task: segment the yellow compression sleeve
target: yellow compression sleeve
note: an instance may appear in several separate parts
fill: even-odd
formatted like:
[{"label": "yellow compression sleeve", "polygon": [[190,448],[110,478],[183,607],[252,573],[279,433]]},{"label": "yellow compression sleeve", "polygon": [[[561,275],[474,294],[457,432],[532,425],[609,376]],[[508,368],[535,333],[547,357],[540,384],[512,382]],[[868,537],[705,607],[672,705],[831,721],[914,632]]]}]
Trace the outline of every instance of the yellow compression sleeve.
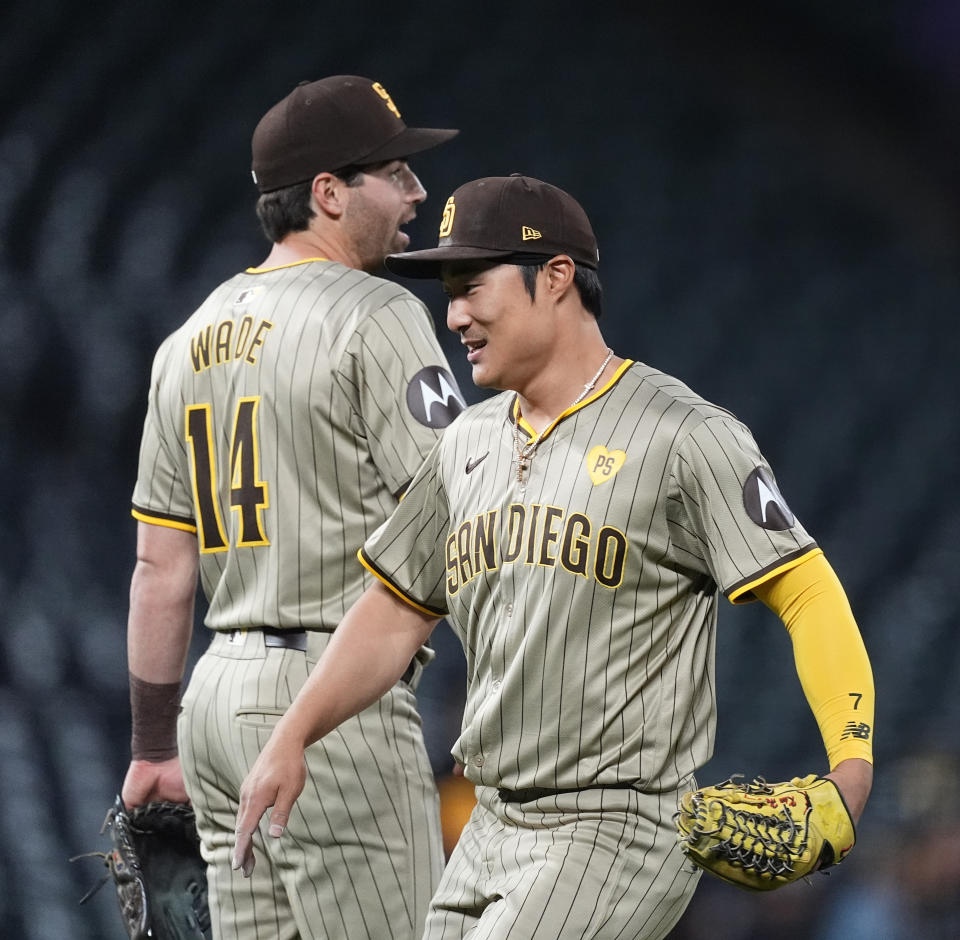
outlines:
[{"label": "yellow compression sleeve", "polygon": [[873,764],[872,752],[875,692],[869,659],[843,587],[826,558],[819,552],[801,564],[753,588],[753,593],[782,619],[791,637],[797,671],[804,693],[821,731],[831,770],[841,761],[850,758],[861,758]]}]

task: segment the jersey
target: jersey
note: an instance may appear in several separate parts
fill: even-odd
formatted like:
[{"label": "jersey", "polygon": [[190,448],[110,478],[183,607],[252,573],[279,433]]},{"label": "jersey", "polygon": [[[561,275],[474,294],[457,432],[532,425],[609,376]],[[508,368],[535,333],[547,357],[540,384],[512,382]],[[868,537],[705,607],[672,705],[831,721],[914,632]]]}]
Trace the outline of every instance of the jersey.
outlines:
[{"label": "jersey", "polygon": [[[445,434],[426,461],[394,516],[364,544],[360,559],[392,589],[427,612],[446,617],[462,641],[467,661],[468,690],[462,728],[453,753],[476,784],[516,791],[531,788],[562,790],[621,784],[658,792],[677,787],[711,756],[715,733],[714,656],[718,595],[746,600],[752,587],[820,550],[783,501],[771,469],[747,428],[730,413],[702,399],[677,380],[643,364],[626,361],[604,387],[564,413],[543,433],[526,473],[518,479],[514,440],[518,401],[509,391],[469,408]],[[521,422],[523,441],[535,435]]]},{"label": "jersey", "polygon": [[136,519],[197,532],[202,583],[209,602],[206,624],[217,631],[263,625],[281,628],[334,628],[362,590],[367,576],[355,559],[356,548],[385,520],[440,431],[465,406],[439,346],[428,310],[404,288],[335,262],[315,259],[273,269],[249,269],[219,286],[186,323],[165,340],[155,356],[133,505]]},{"label": "jersey", "polygon": [[[283,841],[256,834],[259,864],[248,881],[232,870],[230,859],[239,790],[280,716],[286,711],[328,643],[332,632],[369,577],[354,557],[360,543],[386,519],[440,432],[464,407],[424,306],[403,288],[335,262],[315,259],[273,269],[250,269],[223,283],[156,352],[132,513],[141,521],[195,532],[213,639],[191,673],[178,718],[178,744],[184,783],[194,808],[205,861],[215,936],[326,936],[402,940],[418,938],[443,864],[437,796],[415,700],[416,672],[305,753],[308,781]],[[306,634],[301,646],[268,645],[260,626]]]}]

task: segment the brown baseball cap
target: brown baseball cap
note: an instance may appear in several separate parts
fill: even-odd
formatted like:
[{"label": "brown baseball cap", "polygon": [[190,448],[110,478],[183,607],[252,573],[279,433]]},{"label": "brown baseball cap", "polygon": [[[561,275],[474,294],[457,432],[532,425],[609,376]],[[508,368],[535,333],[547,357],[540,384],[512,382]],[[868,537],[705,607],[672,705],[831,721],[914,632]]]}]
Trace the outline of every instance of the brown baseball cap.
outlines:
[{"label": "brown baseball cap", "polygon": [[392,97],[380,83],[360,76],[338,75],[311,82],[303,82],[265,114],[256,127],[252,140],[252,176],[260,192],[268,192],[311,179],[318,173],[402,158],[435,146],[454,137],[458,129],[407,128]]},{"label": "brown baseball cap", "polygon": [[463,184],[447,199],[440,227],[438,247],[390,255],[385,260],[386,267],[396,274],[416,278],[439,277],[442,262],[464,260],[499,260],[506,262],[547,258],[560,254],[567,254],[576,262],[595,269],[600,261],[596,240],[586,212],[572,196],[551,184],[518,174],[505,177],[486,177]]}]

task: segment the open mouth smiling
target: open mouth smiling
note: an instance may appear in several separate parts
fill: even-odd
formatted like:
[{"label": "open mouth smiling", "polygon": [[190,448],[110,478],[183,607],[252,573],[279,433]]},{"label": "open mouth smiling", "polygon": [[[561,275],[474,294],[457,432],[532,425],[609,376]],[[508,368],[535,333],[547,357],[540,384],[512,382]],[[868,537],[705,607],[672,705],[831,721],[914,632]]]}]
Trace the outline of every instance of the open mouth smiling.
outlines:
[{"label": "open mouth smiling", "polygon": [[461,342],[468,348],[467,359],[469,362],[473,362],[481,350],[487,345],[486,339],[468,340],[465,339]]}]

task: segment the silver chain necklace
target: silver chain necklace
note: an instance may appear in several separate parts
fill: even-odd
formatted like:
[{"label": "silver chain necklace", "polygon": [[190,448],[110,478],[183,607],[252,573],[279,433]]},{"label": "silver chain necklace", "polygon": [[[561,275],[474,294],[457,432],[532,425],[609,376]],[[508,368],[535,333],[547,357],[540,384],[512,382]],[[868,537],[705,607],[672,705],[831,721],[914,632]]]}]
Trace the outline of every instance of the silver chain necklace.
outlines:
[{"label": "silver chain necklace", "polygon": [[[518,404],[513,436],[517,462],[517,482],[524,484],[524,473],[529,467],[535,452],[545,432],[552,426],[553,422],[547,424],[535,437],[524,444],[520,443],[520,413]],[[596,373],[589,382],[584,385],[583,389],[577,397],[564,411],[568,411],[577,405],[592,391],[614,354],[612,348],[607,348],[607,355]]]}]

